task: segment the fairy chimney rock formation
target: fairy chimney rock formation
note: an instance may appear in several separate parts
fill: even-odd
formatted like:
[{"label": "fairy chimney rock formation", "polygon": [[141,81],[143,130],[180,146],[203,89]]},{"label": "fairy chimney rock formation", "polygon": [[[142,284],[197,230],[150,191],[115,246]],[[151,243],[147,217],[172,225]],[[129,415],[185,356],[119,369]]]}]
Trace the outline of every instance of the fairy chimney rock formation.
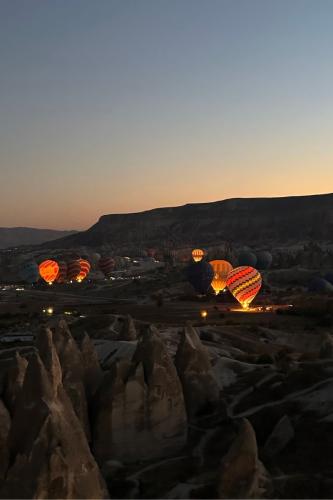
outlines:
[{"label": "fairy chimney rock formation", "polygon": [[0,482],[4,478],[8,465],[9,457],[9,453],[7,440],[9,433],[10,429],[11,421],[10,415],[8,410],[0,398]]},{"label": "fairy chimney rock formation", "polygon": [[196,331],[189,322],[184,329],[176,355],[176,365],[179,376],[182,383],[188,416],[190,419],[215,405],[219,398],[219,388],[213,374],[208,352],[202,343]]},{"label": "fairy chimney rock formation", "polygon": [[108,494],[98,467],[91,453],[82,427],[74,411],[70,400],[59,379],[47,371],[39,355],[34,353],[30,358],[26,373],[22,390],[19,394],[8,440],[10,456],[10,466],[0,490],[0,498],[107,498]]},{"label": "fairy chimney rock formation", "polygon": [[86,394],[89,402],[96,392],[102,380],[103,376],[103,372],[98,359],[97,353],[95,349],[94,345],[87,333],[85,333],[81,343],[81,352],[83,361],[84,377],[84,383],[86,390]]},{"label": "fairy chimney rock formation", "polygon": [[149,327],[144,333],[139,341],[131,362],[123,361],[118,362],[104,380],[99,392],[96,418],[94,428],[94,447],[96,455],[101,464],[110,459],[126,462],[133,462],[167,456],[178,451],[184,446],[186,439],[186,414],[181,384],[174,365],[158,332],[155,328]]},{"label": "fairy chimney rock formation", "polygon": [[4,395],[4,399],[7,407],[12,415],[14,413],[15,405],[18,395],[22,388],[26,370],[27,369],[28,361],[17,352],[16,351],[12,366],[8,370],[6,377]]},{"label": "fairy chimney rock formation", "polygon": [[120,331],[119,335],[119,339],[125,341],[132,341],[137,340],[137,333],[135,325],[133,318],[129,315],[127,315],[124,319],[123,325]]},{"label": "fairy chimney rock formation", "polygon": [[268,475],[263,465],[258,458],[258,451],[255,432],[251,424],[247,419],[243,419],[240,425],[238,434],[227,453],[223,459],[222,464],[218,487],[218,498],[223,499],[249,499],[262,498],[269,483]]},{"label": "fairy chimney rock formation", "polygon": [[322,336],[320,349],[319,356],[322,359],[329,359],[333,358],[333,336],[328,333],[324,333]]},{"label": "fairy chimney rock formation", "polygon": [[66,322],[61,320],[53,333],[53,339],[61,366],[62,372],[63,385],[68,395],[72,402],[74,410],[82,424],[87,436],[90,441],[90,430],[87,405],[86,394],[84,383],[84,360],[79,348],[72,336]]}]

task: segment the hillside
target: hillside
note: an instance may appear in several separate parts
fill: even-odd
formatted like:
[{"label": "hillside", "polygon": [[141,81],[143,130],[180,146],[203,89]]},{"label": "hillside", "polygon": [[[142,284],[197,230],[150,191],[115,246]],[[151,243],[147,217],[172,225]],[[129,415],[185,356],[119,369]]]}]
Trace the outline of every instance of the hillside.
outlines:
[{"label": "hillside", "polygon": [[105,245],[117,248],[140,246],[159,246],[207,245],[225,241],[232,243],[254,245],[278,243],[283,244],[304,241],[333,241],[333,194],[276,198],[232,199],[208,203],[192,204],[171,208],[160,208],[138,213],[104,215],[90,229],[53,242],[50,247],[73,247],[82,245],[94,247]]},{"label": "hillside", "polygon": [[0,249],[19,246],[24,245],[35,245],[39,244],[64,237],[76,233],[73,231],[62,231],[46,229],[41,229],[22,227],[18,227],[8,228],[0,227]]}]

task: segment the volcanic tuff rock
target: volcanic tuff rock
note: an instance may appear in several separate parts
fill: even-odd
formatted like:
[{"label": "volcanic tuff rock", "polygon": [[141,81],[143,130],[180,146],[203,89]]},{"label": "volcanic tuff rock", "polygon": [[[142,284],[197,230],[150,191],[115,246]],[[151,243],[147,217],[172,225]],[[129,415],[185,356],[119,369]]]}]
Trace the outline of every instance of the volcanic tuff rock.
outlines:
[{"label": "volcanic tuff rock", "polygon": [[[107,498],[107,492],[97,465],[90,451],[84,432],[58,376],[59,363],[56,359],[55,350],[46,359],[54,372],[49,375],[41,359],[37,353],[30,356],[22,390],[19,394],[9,436],[10,466],[0,490],[0,498]],[[52,337],[48,333],[46,345]]]},{"label": "volcanic tuff rock", "polygon": [[84,383],[84,363],[82,355],[76,343],[71,334],[66,322],[62,319],[55,329],[53,335],[53,339],[61,365],[64,388],[72,402],[75,411],[85,430],[88,440],[90,440],[90,430],[87,405],[86,394]]},{"label": "volcanic tuff rock", "polygon": [[105,378],[99,391],[96,417],[94,425],[94,447],[96,455],[100,463],[113,459],[128,462],[163,457],[176,452],[184,446],[186,439],[186,414],[181,385],[176,370],[159,334],[155,328],[150,327],[141,337],[131,362],[121,361],[114,365],[112,370]]},{"label": "volcanic tuff rock", "polygon": [[129,315],[127,315],[124,319],[123,325],[120,331],[119,335],[119,339],[125,341],[132,341],[137,339],[137,333],[135,325],[133,318]]},{"label": "volcanic tuff rock", "polygon": [[325,333],[322,337],[322,342],[320,348],[320,358],[324,359],[329,358],[333,358],[333,337],[329,333]]},{"label": "volcanic tuff rock", "polygon": [[10,415],[6,407],[0,398],[0,485],[8,466],[9,452],[7,442],[8,437],[11,423]]},{"label": "volcanic tuff rock", "polygon": [[28,361],[17,352],[15,354],[15,359],[12,365],[9,369],[7,373],[5,386],[4,397],[7,406],[12,415],[14,413],[15,403],[18,395],[22,388]]},{"label": "volcanic tuff rock", "polygon": [[87,333],[85,333],[81,343],[81,350],[83,362],[84,374],[84,383],[85,385],[87,398],[89,403],[96,392],[103,378],[103,374],[94,345],[91,340]]},{"label": "volcanic tuff rock", "polygon": [[264,453],[266,457],[271,457],[275,455],[284,449],[287,444],[294,438],[295,432],[292,424],[288,416],[289,415],[284,415],[278,422],[275,426],[271,434],[268,438],[264,446]]},{"label": "volcanic tuff rock", "polygon": [[178,207],[156,209],[138,213],[103,215],[96,224],[86,231],[49,243],[44,246],[61,248],[85,245],[90,246],[111,245],[116,248],[129,247],[133,248],[148,247],[168,248],[172,246],[185,248],[194,245],[207,246],[225,241],[246,245],[253,244],[257,245],[277,242],[282,243],[304,241],[332,241],[333,227],[333,194],[326,195],[272,198],[232,199],[209,203],[190,204]]},{"label": "volcanic tuff rock", "polygon": [[187,412],[188,417],[191,418],[207,408],[215,404],[219,398],[219,388],[213,374],[208,352],[206,348],[202,343],[196,331],[191,324],[187,324],[182,334],[182,337],[176,355],[176,365],[179,376],[182,383]]},{"label": "volcanic tuff rock", "polygon": [[240,425],[239,432],[236,438],[225,457],[223,458],[220,478],[218,488],[218,498],[224,499],[229,498],[245,499],[262,498],[264,493],[269,484],[269,477],[264,467],[258,458],[258,451],[255,432],[247,419],[243,419]]}]

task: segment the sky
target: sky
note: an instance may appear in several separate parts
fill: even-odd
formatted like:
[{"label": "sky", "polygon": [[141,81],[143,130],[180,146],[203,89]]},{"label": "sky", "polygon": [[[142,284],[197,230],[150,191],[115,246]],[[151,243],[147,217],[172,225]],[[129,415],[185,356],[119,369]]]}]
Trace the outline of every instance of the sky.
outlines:
[{"label": "sky", "polygon": [[24,226],[63,229],[84,229],[95,223],[102,214],[139,211],[157,207],[218,200],[236,197],[279,196],[333,192],[333,2],[329,0],[0,0],[0,226]]}]

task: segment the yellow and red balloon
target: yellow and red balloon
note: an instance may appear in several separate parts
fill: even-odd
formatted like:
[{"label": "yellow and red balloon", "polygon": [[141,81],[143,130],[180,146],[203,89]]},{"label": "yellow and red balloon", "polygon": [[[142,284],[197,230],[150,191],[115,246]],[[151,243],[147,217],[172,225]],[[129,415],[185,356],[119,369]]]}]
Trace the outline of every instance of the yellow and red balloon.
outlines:
[{"label": "yellow and red balloon", "polygon": [[225,288],[227,283],[227,279],[229,274],[233,268],[229,262],[225,260],[214,260],[209,262],[209,263],[213,269],[214,273],[214,277],[212,281],[211,285],[214,290],[215,294],[217,295]]},{"label": "yellow and red balloon", "polygon": [[244,309],[248,308],[250,304],[256,296],[260,289],[262,284],[262,280],[261,275],[258,270],[250,266],[241,266],[232,270],[229,274],[227,280],[227,286],[230,291]]},{"label": "yellow and red balloon", "polygon": [[192,252],[192,257],[194,261],[195,262],[199,262],[203,259],[204,255],[204,251],[201,249],[193,249]]}]

